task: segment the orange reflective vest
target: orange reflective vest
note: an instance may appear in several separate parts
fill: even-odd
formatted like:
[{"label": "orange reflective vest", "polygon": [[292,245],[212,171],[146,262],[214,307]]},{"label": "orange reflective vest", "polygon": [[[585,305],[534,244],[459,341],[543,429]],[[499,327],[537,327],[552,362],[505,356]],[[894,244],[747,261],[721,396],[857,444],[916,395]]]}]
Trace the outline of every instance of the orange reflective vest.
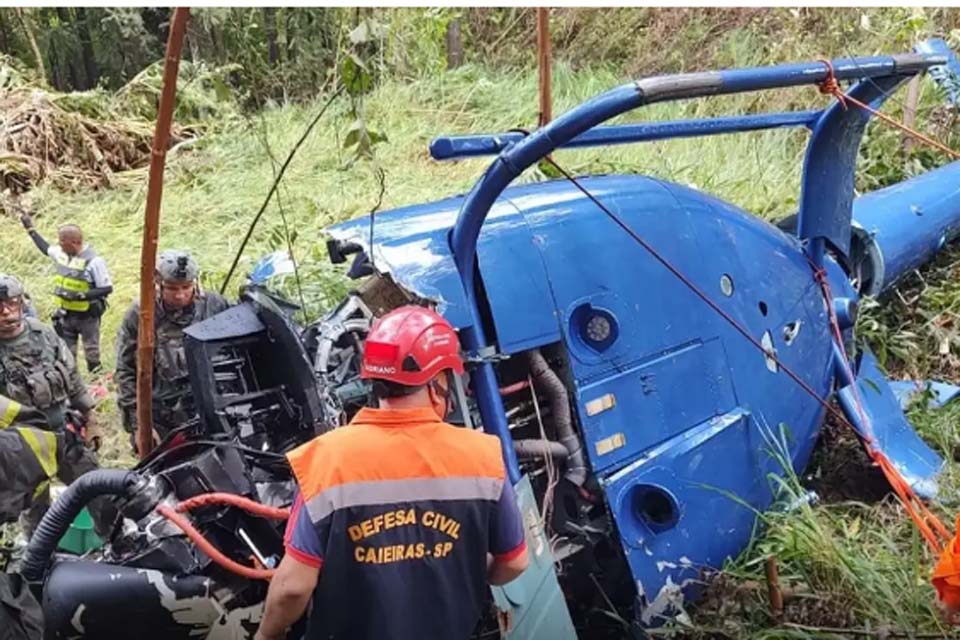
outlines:
[{"label": "orange reflective vest", "polygon": [[486,588],[487,554],[506,555],[524,547],[523,528],[505,470],[498,438],[483,433],[442,423],[430,408],[397,411],[362,409],[350,425],[325,434],[287,454],[301,491],[288,526],[287,551],[301,561],[323,567],[306,638],[468,638],[477,622]]}]

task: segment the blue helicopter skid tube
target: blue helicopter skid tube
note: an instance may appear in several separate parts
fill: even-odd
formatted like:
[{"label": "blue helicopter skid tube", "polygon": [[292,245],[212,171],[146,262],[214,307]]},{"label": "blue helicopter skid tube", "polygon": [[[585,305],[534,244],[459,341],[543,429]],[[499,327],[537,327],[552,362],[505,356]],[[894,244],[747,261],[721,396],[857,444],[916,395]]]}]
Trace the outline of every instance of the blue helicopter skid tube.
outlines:
[{"label": "blue helicopter skid tube", "polygon": [[[615,88],[573,109],[499,154],[467,196],[450,236],[450,246],[463,288],[471,323],[461,331],[463,347],[481,360],[473,373],[473,385],[485,430],[499,437],[511,480],[516,484],[520,474],[492,362],[481,356],[492,349],[486,334],[481,306],[487,303],[477,295],[477,242],[482,225],[493,204],[508,185],[526,169],[579,135],[620,114],[650,103],[820,83],[829,76],[828,66],[821,61],[768,67],[652,77]],[[835,60],[831,64],[837,80],[892,77],[903,78],[947,61],[943,56],[904,54],[901,55]],[[828,153],[830,131],[822,129],[823,133],[807,159]],[[823,125],[825,119],[837,112],[831,108],[818,122]],[[803,228],[804,211],[802,207],[800,214]]]},{"label": "blue helicopter skid tube", "polygon": [[[761,114],[703,119],[617,125],[593,128],[563,144],[560,148],[579,148],[616,145],[678,138],[707,136],[788,127],[810,127],[820,117],[821,111],[807,111]],[[517,131],[494,134],[483,134],[456,136],[442,136],[434,139],[430,145],[431,156],[436,160],[446,160],[493,155],[522,140],[526,135]]]},{"label": "blue helicopter skid tube", "polygon": [[901,278],[925,263],[946,244],[960,235],[960,160],[890,187],[866,194],[857,199],[853,206],[853,222],[856,234],[860,237],[869,266],[869,279],[864,282],[863,294],[876,295],[889,288]]}]

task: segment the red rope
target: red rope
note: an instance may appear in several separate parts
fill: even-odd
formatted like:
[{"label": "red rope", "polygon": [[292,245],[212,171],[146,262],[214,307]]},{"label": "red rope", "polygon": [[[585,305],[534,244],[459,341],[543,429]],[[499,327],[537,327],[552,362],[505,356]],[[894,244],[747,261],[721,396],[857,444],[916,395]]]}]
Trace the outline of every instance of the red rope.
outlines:
[{"label": "red rope", "polygon": [[943,152],[954,159],[960,159],[960,153],[952,149],[944,144],[917,131],[892,118],[844,92],[836,79],[832,63],[828,60],[821,60],[827,67],[827,78],[817,85],[821,93],[834,96],[844,109],[848,109],[848,102],[870,113],[879,119],[918,140]]},{"label": "red rope", "polygon": [[[951,537],[947,528],[939,518],[923,503],[893,464],[878,447],[863,408],[858,387],[854,383],[853,388],[855,406],[866,433],[862,434],[866,450],[871,459],[879,466],[904,507],[933,551],[941,553]],[[908,127],[842,91],[836,78],[832,63],[828,60],[822,60],[827,70],[827,77],[817,86],[822,94],[834,96],[843,108],[847,109],[849,103],[859,107],[916,139],[940,150],[954,158],[960,158],[960,153]],[[815,278],[820,284],[827,306],[834,338],[840,349],[848,375],[853,379],[848,363],[842,337],[832,304],[832,297],[824,269],[813,266],[815,270]]]}]

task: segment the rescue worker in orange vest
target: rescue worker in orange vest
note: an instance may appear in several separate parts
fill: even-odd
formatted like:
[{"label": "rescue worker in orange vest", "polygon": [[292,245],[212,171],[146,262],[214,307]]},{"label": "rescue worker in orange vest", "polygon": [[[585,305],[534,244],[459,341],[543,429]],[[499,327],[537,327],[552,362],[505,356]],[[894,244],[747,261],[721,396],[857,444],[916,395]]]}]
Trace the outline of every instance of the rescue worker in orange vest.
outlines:
[{"label": "rescue worker in orange vest", "polygon": [[[960,624],[960,533],[958,533],[946,546],[942,551],[932,577],[932,582],[937,594],[937,603],[948,623],[955,625]],[[960,532],[960,518],[958,517],[956,531]]]},{"label": "rescue worker in orange vest", "polygon": [[365,345],[361,377],[371,380],[381,408],[362,408],[349,425],[318,437],[287,455],[300,489],[286,530],[286,553],[270,585],[258,638],[268,640],[286,637],[287,628],[299,620],[313,597],[305,639],[467,639],[479,621],[486,584],[504,584],[522,574],[528,562],[524,531],[513,488],[506,476],[498,438],[478,431],[451,426],[443,422],[450,409],[450,373],[463,374],[457,336],[451,325],[434,311],[408,305],[388,313],[373,325]]}]

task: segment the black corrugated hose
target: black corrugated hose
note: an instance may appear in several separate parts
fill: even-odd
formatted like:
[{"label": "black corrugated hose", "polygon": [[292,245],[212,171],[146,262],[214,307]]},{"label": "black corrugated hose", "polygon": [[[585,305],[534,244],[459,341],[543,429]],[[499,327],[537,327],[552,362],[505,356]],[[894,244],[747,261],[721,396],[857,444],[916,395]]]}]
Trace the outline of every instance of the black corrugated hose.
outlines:
[{"label": "black corrugated hose", "polygon": [[34,533],[27,547],[21,566],[21,574],[29,583],[36,583],[42,580],[45,570],[54,551],[61,538],[70,525],[88,503],[96,497],[104,495],[126,495],[130,488],[134,486],[139,478],[138,474],[132,471],[109,469],[97,469],[84,474],[71,484],[45,514]]}]

